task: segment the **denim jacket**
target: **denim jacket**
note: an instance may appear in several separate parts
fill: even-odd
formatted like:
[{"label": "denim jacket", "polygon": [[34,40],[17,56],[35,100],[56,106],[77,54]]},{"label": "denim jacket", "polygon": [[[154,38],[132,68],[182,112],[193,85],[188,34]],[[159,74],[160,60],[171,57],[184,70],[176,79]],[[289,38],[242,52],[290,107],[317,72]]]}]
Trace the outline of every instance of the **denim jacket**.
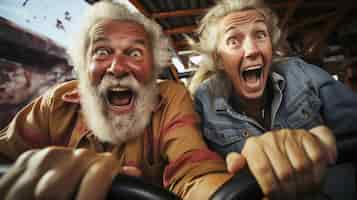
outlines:
[{"label": "denim jacket", "polygon": [[[295,57],[291,57],[274,63],[271,68],[270,79],[272,80],[273,94],[271,109],[271,130],[283,128],[305,129],[309,129],[322,124],[326,125],[334,131],[335,135],[357,130],[357,94],[338,81],[334,80],[329,74],[318,67],[307,63],[300,59]],[[205,81],[194,94],[196,111],[200,114],[202,120],[201,125],[203,135],[208,145],[223,156],[232,151],[240,152],[246,139],[250,136],[255,135],[259,135],[270,130],[265,130],[257,121],[239,112],[239,108],[233,109],[228,100],[233,87],[226,78],[220,75],[216,75]]]}]

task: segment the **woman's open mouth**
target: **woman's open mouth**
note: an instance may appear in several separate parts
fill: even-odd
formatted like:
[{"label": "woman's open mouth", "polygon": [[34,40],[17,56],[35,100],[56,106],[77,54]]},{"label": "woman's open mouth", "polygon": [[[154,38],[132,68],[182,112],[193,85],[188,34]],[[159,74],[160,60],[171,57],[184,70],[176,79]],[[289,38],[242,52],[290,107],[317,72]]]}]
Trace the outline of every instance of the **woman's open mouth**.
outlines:
[{"label": "woman's open mouth", "polygon": [[242,69],[241,76],[243,77],[244,81],[249,88],[254,88],[259,87],[262,82],[263,76],[262,78],[263,72],[263,66],[261,65],[256,65],[258,66],[253,66],[246,68],[243,71]]},{"label": "woman's open mouth", "polygon": [[133,110],[134,109],[135,95],[133,91],[129,88],[117,87],[113,87],[108,89],[106,96],[107,103],[110,109],[116,113],[120,114],[129,112]]}]

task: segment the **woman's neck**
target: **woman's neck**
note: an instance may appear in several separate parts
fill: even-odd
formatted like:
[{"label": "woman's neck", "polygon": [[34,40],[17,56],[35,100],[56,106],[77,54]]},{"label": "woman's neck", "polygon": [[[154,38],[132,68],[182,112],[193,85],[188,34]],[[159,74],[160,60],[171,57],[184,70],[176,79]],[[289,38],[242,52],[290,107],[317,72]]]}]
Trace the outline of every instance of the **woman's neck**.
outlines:
[{"label": "woman's neck", "polygon": [[265,95],[262,95],[260,98],[256,99],[246,99],[241,97],[236,94],[233,93],[233,95],[231,99],[231,102],[234,109],[242,113],[259,121],[258,117],[259,119],[261,116],[261,112],[264,108],[265,102]]},{"label": "woman's neck", "polygon": [[271,84],[268,81],[263,94],[262,96],[256,99],[248,99],[240,97],[239,95],[234,92],[231,93],[230,102],[234,110],[235,110],[249,117],[254,119],[258,122],[264,127],[266,128],[270,128],[271,124],[271,120],[270,116],[271,110],[271,105],[272,99],[273,97]]}]

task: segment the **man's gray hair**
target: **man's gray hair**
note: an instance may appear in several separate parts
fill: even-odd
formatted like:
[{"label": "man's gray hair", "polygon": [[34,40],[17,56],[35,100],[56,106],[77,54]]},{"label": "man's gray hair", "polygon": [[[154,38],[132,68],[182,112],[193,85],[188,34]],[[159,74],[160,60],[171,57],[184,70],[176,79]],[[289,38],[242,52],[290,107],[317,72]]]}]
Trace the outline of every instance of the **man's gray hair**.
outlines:
[{"label": "man's gray hair", "polygon": [[150,38],[151,46],[153,52],[154,72],[155,78],[161,71],[161,69],[168,65],[170,61],[171,57],[169,41],[167,37],[164,34],[160,26],[155,22],[147,18],[140,13],[130,11],[126,5],[118,3],[114,3],[110,1],[100,1],[89,7],[85,16],[85,21],[83,25],[81,30],[77,33],[73,39],[72,43],[68,50],[70,56],[77,73],[80,71],[85,71],[87,66],[87,52],[89,47],[90,37],[90,31],[93,26],[102,20],[110,19],[115,20],[119,20],[132,21],[137,23],[143,25]]},{"label": "man's gray hair", "polygon": [[190,91],[193,92],[196,88],[203,80],[207,78],[207,74],[213,74],[217,72],[217,65],[219,64],[214,55],[216,54],[217,49],[220,35],[218,25],[220,20],[224,17],[233,12],[246,10],[255,9],[264,16],[267,24],[269,33],[272,39],[273,50],[277,48],[281,33],[280,29],[278,26],[278,18],[272,10],[268,6],[264,4],[263,0],[218,0],[215,6],[212,7],[202,19],[200,22],[200,25],[198,29],[199,41],[195,43],[194,41],[188,41],[191,43],[193,50],[197,51],[203,58],[199,66],[200,66],[193,79],[190,85]]}]

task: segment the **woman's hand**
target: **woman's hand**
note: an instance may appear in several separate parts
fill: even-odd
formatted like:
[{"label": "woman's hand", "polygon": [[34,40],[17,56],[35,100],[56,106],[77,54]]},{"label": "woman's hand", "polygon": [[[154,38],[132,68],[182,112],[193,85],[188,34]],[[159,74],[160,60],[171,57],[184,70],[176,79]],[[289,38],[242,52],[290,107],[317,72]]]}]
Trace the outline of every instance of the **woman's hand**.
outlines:
[{"label": "woman's hand", "polygon": [[227,166],[229,171],[234,173],[238,172],[247,162],[250,170],[256,179],[263,192],[268,198],[275,199],[296,199],[302,196],[311,194],[320,188],[328,164],[333,164],[336,160],[337,154],[335,138],[329,129],[323,126],[319,126],[308,131],[302,130],[284,129],[268,132],[260,136],[249,138],[246,142],[241,154],[235,153],[230,153],[227,157]]}]

